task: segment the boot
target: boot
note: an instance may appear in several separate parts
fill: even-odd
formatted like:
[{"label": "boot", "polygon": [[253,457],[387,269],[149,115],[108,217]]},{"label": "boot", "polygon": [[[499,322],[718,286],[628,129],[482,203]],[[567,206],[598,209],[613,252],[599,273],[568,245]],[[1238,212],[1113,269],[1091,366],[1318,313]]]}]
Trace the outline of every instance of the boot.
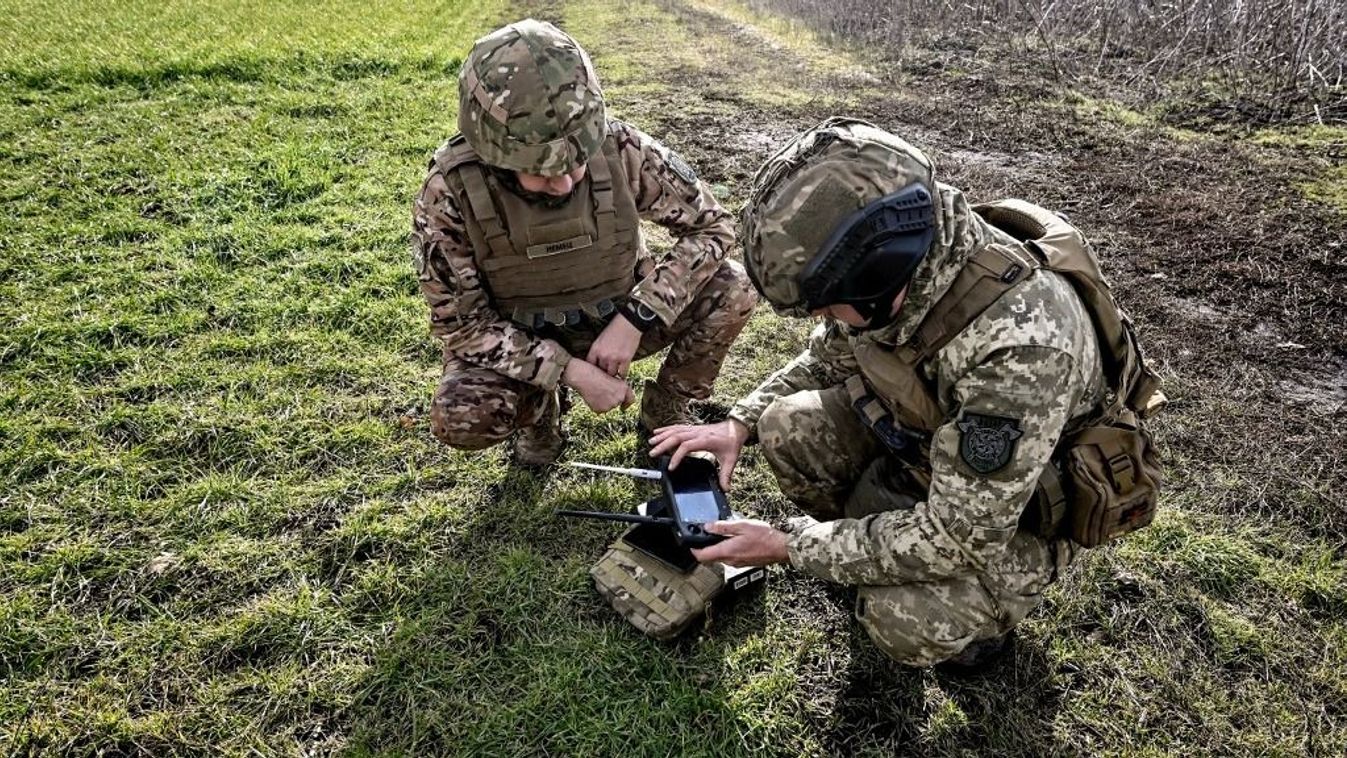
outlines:
[{"label": "boot", "polygon": [[642,432],[647,435],[664,426],[701,423],[699,419],[691,412],[689,399],[670,391],[653,381],[646,380],[642,394],[639,421]]},{"label": "boot", "polygon": [[956,655],[938,664],[937,668],[947,673],[957,675],[967,675],[979,673],[987,669],[1003,658],[1012,647],[1015,633],[1013,629],[1001,635],[972,642]]},{"label": "boot", "polygon": [[513,459],[516,464],[527,467],[543,467],[554,463],[560,456],[566,441],[561,424],[565,404],[560,391],[554,391],[548,394],[543,414],[535,424],[518,431],[513,443]]}]

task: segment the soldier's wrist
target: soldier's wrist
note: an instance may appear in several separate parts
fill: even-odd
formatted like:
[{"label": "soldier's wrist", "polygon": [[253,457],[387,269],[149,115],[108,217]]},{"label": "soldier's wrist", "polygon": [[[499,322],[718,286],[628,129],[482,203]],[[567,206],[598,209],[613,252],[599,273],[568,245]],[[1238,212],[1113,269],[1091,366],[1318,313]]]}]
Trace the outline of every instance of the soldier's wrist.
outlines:
[{"label": "soldier's wrist", "polygon": [[797,568],[802,566],[800,555],[801,541],[805,532],[814,527],[818,526],[819,522],[811,517],[802,515],[789,518],[780,528],[785,537],[786,563]]},{"label": "soldier's wrist", "polygon": [[798,568],[797,556],[798,544],[801,536],[799,531],[785,532],[784,550],[785,548],[785,557],[783,563],[790,566]]},{"label": "soldier's wrist", "polygon": [[571,386],[571,380],[574,376],[567,376],[573,373],[572,368],[573,356],[562,349],[558,354],[554,356],[553,361],[558,367],[557,380],[556,384],[560,385]]},{"label": "soldier's wrist", "polygon": [[728,414],[728,420],[734,422],[743,427],[746,433],[743,439],[745,445],[756,441],[756,419],[752,417],[739,407],[735,405]]},{"label": "soldier's wrist", "polygon": [[742,447],[752,435],[752,429],[745,422],[732,416],[725,420],[729,425],[736,440]]},{"label": "soldier's wrist", "polygon": [[629,299],[619,310],[619,314],[640,332],[644,333],[662,324],[659,317],[649,306],[634,299]]}]

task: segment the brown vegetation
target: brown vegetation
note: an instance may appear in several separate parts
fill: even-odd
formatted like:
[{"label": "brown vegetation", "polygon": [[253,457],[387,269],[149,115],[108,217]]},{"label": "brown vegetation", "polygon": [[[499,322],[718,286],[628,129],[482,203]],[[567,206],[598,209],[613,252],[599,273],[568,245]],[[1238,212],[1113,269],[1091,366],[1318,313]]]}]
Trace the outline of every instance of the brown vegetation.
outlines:
[{"label": "brown vegetation", "polygon": [[1228,121],[1330,123],[1347,121],[1347,4],[1334,0],[960,0],[749,0],[749,4],[785,12],[833,33],[888,45],[919,45],[978,53],[987,48],[1044,58],[1059,79],[1074,81],[1097,77],[1112,90],[1121,89],[1143,98],[1180,93],[1203,104],[1207,113]]}]

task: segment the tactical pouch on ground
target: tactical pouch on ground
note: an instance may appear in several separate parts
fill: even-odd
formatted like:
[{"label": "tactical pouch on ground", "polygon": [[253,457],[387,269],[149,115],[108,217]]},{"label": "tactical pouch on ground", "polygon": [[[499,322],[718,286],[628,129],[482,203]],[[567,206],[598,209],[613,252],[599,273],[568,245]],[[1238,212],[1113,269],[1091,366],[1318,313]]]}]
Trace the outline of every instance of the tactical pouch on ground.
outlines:
[{"label": "tactical pouch on ground", "polygon": [[1067,525],[1071,539],[1086,548],[1101,545],[1149,524],[1155,516],[1162,477],[1162,471],[1148,433],[1137,424],[1134,414],[1125,411],[1114,423],[1089,426],[1073,435],[1064,463],[1068,501]]},{"label": "tactical pouch on ground", "polygon": [[590,570],[597,590],[609,603],[619,615],[645,634],[660,640],[671,640],[702,615],[711,600],[724,588],[724,577],[718,567],[698,565],[685,572],[636,549],[620,536]]}]

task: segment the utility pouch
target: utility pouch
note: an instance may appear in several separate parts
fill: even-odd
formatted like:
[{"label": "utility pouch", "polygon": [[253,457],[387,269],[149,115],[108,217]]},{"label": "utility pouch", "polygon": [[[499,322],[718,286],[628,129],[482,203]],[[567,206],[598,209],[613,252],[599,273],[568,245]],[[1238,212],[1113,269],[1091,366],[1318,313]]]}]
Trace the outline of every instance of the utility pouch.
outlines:
[{"label": "utility pouch", "polygon": [[851,375],[844,384],[853,407],[861,423],[871,430],[891,453],[909,464],[919,463],[922,455],[922,445],[928,441],[927,437],[907,429],[895,420],[892,415],[869,390],[864,381],[860,375]]},{"label": "utility pouch", "polygon": [[1065,451],[1064,467],[1066,482],[1068,535],[1081,546],[1089,548],[1104,544],[1150,524],[1156,513],[1162,473],[1150,436],[1138,423],[1133,413],[1125,411],[1122,417],[1113,422],[1087,427],[1074,435]]},{"label": "utility pouch", "polygon": [[698,564],[688,571],[683,571],[634,547],[625,540],[625,534],[615,541],[590,571],[597,590],[619,615],[645,634],[659,640],[671,640],[702,615],[709,603],[724,587],[723,573],[719,568]]}]

